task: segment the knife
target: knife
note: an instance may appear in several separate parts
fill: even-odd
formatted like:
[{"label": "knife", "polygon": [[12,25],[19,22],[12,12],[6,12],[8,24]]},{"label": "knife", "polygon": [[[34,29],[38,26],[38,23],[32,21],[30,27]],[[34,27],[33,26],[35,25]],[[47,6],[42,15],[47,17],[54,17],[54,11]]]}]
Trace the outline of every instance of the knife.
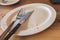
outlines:
[{"label": "knife", "polygon": [[[30,12],[25,13],[25,10],[22,8],[21,8],[16,18],[10,25],[2,35],[1,34],[0,40],[8,40],[17,30],[26,20],[33,12],[33,10],[29,11]],[[6,32],[6,33],[5,34],[5,32]]]}]

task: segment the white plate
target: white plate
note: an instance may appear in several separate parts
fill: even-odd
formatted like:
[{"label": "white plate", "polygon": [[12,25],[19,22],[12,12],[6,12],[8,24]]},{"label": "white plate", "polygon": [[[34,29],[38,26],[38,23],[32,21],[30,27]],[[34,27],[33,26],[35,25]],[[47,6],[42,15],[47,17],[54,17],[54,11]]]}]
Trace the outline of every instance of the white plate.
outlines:
[{"label": "white plate", "polygon": [[21,0],[12,0],[12,2],[5,3],[1,2],[0,1],[0,5],[11,5],[16,3],[20,1]]},{"label": "white plate", "polygon": [[34,3],[30,4],[24,5],[14,9],[7,13],[1,21],[1,27],[3,30],[4,31],[5,31],[7,27],[6,22],[7,18],[17,10],[19,10],[21,8],[30,7],[28,6],[33,6],[42,7],[47,10],[49,15],[47,19],[40,25],[36,27],[29,28],[26,30],[21,31],[16,35],[21,36],[25,36],[35,34],[40,32],[48,28],[48,26],[49,28],[51,24],[52,25],[56,18],[56,11],[54,10],[55,9],[50,6],[45,4],[39,3]]}]

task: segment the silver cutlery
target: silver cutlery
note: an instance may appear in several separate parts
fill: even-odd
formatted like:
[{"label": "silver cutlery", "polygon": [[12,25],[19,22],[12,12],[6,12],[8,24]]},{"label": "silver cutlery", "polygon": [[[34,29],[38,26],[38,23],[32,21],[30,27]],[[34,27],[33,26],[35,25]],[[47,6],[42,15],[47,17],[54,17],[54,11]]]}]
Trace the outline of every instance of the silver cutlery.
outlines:
[{"label": "silver cutlery", "polygon": [[33,12],[33,10],[32,10],[25,14],[25,10],[22,8],[21,8],[17,16],[16,17],[16,18],[10,25],[3,33],[0,38],[0,40],[8,40],[17,30],[26,20]]}]

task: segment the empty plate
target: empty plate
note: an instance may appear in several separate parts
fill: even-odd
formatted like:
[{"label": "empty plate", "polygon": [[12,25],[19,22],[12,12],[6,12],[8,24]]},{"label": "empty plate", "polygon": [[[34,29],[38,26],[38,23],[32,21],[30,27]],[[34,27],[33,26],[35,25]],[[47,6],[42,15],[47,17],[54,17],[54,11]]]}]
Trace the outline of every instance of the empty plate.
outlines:
[{"label": "empty plate", "polygon": [[51,24],[52,25],[56,18],[56,12],[54,8],[48,5],[40,3],[34,3],[30,4],[24,5],[14,9],[7,13],[1,21],[1,27],[3,30],[4,32],[10,23],[11,22],[16,18],[16,15],[19,10],[19,9],[23,8],[27,11],[30,10],[34,10],[34,11],[31,16],[27,19],[25,23],[22,25],[21,26],[16,33],[16,35],[21,36],[26,36],[35,34],[40,32],[48,28],[48,26],[49,28]]}]

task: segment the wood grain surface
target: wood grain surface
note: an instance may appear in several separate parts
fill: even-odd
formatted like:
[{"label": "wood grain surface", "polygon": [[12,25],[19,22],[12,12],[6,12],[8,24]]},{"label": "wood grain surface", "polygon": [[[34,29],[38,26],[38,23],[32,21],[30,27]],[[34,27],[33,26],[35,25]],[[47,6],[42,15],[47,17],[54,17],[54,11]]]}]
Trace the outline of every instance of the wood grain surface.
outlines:
[{"label": "wood grain surface", "polygon": [[[15,34],[9,39],[12,40],[60,40],[60,4],[52,4],[51,5],[50,0],[22,0],[18,3],[10,6],[1,6],[0,4],[0,22],[1,20],[4,16],[4,14],[5,16],[7,12],[15,8],[25,4],[34,3],[44,3],[49,5],[55,8],[55,9],[57,13],[57,17],[53,25],[50,25],[52,26],[42,32],[39,33],[31,36],[21,37],[15,35]],[[3,32],[1,28],[0,29],[0,34]]]}]

